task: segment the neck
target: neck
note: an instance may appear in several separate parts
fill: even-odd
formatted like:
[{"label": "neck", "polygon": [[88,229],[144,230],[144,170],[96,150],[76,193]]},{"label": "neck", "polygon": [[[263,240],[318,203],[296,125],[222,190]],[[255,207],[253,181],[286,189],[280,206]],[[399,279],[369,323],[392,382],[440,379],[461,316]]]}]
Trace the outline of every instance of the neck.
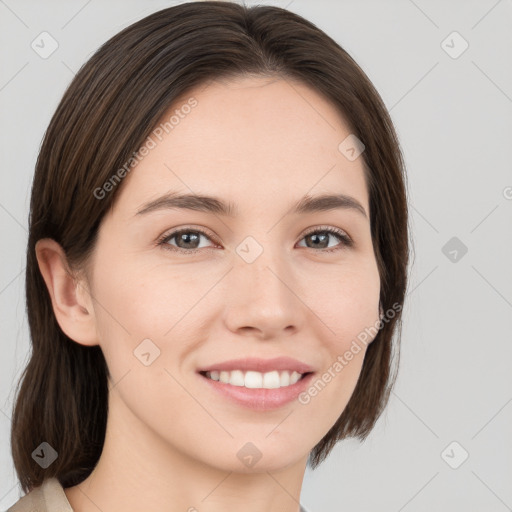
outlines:
[{"label": "neck", "polygon": [[[307,455],[283,468],[276,462],[272,465],[264,464],[264,456],[251,468],[246,467],[235,457],[222,467],[216,466],[213,454],[200,453],[198,457],[190,448],[193,441],[188,439],[181,443],[171,443],[151,429],[131,412],[116,391],[111,391],[109,399],[109,415],[104,446],[100,459],[91,474],[79,485],[65,489],[66,496],[75,512],[108,512],[120,510],[127,512],[146,510],[157,512],[227,512],[243,510],[247,512],[300,512],[300,494],[307,461]],[[220,429],[209,428],[205,424],[205,436],[212,435],[212,444],[216,443],[215,435],[227,435]],[[245,445],[247,440],[233,440],[234,451]]]}]

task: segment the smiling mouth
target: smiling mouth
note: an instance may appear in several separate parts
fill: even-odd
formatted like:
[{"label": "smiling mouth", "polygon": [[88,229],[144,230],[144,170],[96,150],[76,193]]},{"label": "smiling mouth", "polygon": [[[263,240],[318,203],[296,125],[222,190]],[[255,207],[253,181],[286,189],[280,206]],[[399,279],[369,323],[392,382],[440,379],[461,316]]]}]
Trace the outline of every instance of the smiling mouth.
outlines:
[{"label": "smiling mouth", "polygon": [[288,387],[292,386],[309,375],[314,372],[307,372],[302,374],[295,371],[280,371],[276,370],[268,372],[234,370],[232,371],[199,371],[200,375],[210,380],[216,381],[233,386],[249,388],[250,389],[275,389]]}]

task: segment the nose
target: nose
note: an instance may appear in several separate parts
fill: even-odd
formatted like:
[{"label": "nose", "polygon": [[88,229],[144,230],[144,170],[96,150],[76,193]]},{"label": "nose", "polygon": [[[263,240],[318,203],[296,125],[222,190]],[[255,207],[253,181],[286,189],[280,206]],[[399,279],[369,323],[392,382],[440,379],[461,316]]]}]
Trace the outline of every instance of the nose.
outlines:
[{"label": "nose", "polygon": [[[233,268],[227,277],[226,290],[228,290],[225,302],[225,320],[228,328],[234,333],[265,339],[277,338],[290,335],[301,329],[307,315],[306,306],[300,296],[303,292],[293,270],[276,245],[272,249],[265,247],[257,257],[258,248],[249,244],[249,251],[244,254],[243,250],[235,255]],[[241,249],[248,249],[243,244]]]}]

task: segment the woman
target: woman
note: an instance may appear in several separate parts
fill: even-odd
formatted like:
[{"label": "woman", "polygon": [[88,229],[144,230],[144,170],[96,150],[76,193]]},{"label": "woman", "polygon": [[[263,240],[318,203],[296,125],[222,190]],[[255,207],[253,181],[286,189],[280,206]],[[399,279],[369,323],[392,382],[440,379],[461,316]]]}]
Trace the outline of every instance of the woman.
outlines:
[{"label": "woman", "polygon": [[105,43],[80,70],[64,95],[45,134],[36,167],[31,198],[26,282],[27,306],[33,351],[16,396],[11,437],[13,460],[25,496],[8,510],[103,510],[298,512],[305,466],[318,467],[338,441],[351,436],[365,440],[386,405],[396,374],[392,371],[407,281],[408,230],[405,174],[398,141],[386,108],[365,74],[344,50],[310,22],[282,8],[210,1],[186,3],[154,13],[128,27]]}]

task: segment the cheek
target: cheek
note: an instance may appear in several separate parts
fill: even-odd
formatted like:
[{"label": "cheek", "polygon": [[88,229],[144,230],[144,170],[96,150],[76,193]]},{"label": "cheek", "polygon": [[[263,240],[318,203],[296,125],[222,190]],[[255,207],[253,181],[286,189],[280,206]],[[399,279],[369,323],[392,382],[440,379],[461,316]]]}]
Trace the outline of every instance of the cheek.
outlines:
[{"label": "cheek", "polygon": [[[323,340],[319,350],[323,352],[325,364],[321,371],[314,377],[309,388],[299,398],[299,402],[307,407],[312,417],[321,418],[323,424],[333,425],[346,406],[354,390],[360,375],[368,344],[378,333],[380,280],[376,263],[370,260],[368,264],[339,268],[335,271],[331,268],[323,274],[317,273],[314,282],[315,286],[309,286],[307,294],[307,301],[315,315],[309,324],[314,327],[316,338]],[[314,317],[322,320],[315,322]]]},{"label": "cheek", "polygon": [[380,280],[376,264],[370,264],[330,270],[323,275],[318,273],[312,282],[314,286],[309,285],[307,293],[307,302],[322,321],[315,323],[322,326],[322,338],[326,339],[332,353],[338,354],[345,352],[355,338],[367,329],[375,325],[379,317]]},{"label": "cheek", "polygon": [[137,265],[135,260],[124,264],[120,262],[114,266],[107,264],[98,266],[95,289],[99,304],[98,323],[104,334],[116,332],[129,334],[133,341],[137,338],[161,338],[173,328],[189,312],[208,289],[208,281],[202,284],[200,279],[196,279],[190,272],[179,268],[170,274],[169,269],[141,264]]},{"label": "cheek", "polygon": [[204,338],[207,333],[204,326],[206,316],[219,303],[211,301],[208,291],[215,282],[215,276],[192,272],[193,266],[178,265],[172,269],[167,265],[146,264],[135,258],[117,261],[113,265],[104,257],[101,263],[97,262],[95,276],[95,310],[99,340],[114,383],[123,378],[129,371],[129,382],[140,382],[144,389],[153,387],[161,393],[180,394],[180,389],[165,370],[175,373],[173,368],[179,368],[193,349],[197,341]]},{"label": "cheek", "polygon": [[[154,411],[159,411],[157,424],[166,426],[168,436],[177,435],[186,429],[186,421],[190,421],[194,415],[198,415],[197,422],[201,421],[200,412],[195,409],[192,399],[180,385],[182,378],[175,370],[192,347],[194,333],[190,330],[190,323],[198,322],[199,308],[191,308],[197,302],[198,288],[183,276],[176,274],[172,289],[168,285],[169,279],[159,279],[160,273],[142,266],[138,268],[118,264],[114,267],[97,265],[99,270],[96,276],[96,294],[101,305],[95,308],[100,343],[111,375],[112,384],[124,402],[137,417],[149,425],[155,422]],[[176,409],[180,410],[179,421],[176,415]]]}]

